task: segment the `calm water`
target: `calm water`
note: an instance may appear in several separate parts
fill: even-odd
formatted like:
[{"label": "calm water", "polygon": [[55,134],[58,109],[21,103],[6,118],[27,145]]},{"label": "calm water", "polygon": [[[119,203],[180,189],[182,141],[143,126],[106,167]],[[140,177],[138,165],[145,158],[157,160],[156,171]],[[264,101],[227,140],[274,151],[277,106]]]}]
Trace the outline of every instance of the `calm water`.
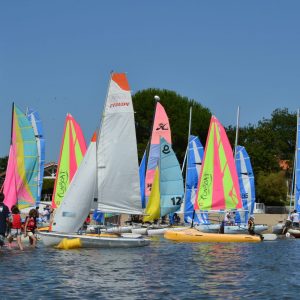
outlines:
[{"label": "calm water", "polygon": [[299,271],[300,267],[300,239],[282,240],[257,244],[184,244],[170,242],[161,238],[152,241],[151,246],[131,249],[110,249],[70,250],[66,251],[44,248],[41,242],[38,249],[21,252],[16,250],[0,252],[1,293],[0,299],[59,299],[63,298],[74,299],[212,299],[238,299],[242,298],[261,299],[295,299],[299,297],[300,289]]}]

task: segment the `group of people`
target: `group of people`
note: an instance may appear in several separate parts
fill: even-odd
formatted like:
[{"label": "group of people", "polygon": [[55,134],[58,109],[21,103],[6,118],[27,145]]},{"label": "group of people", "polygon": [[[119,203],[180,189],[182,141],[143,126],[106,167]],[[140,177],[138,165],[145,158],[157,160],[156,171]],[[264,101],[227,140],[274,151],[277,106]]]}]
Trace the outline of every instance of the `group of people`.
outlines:
[{"label": "group of people", "polygon": [[23,234],[25,238],[28,237],[31,246],[36,247],[37,241],[36,234],[38,220],[46,221],[50,219],[51,211],[50,207],[46,207],[41,215],[43,217],[39,220],[39,214],[38,207],[30,210],[24,221],[22,220],[19,208],[16,205],[11,207],[11,212],[9,209],[4,203],[5,195],[0,191],[0,248],[4,246],[5,242],[5,238],[7,238],[8,244],[8,249],[12,248],[12,243],[14,239],[16,239],[19,249],[23,251],[24,246],[21,238]]}]

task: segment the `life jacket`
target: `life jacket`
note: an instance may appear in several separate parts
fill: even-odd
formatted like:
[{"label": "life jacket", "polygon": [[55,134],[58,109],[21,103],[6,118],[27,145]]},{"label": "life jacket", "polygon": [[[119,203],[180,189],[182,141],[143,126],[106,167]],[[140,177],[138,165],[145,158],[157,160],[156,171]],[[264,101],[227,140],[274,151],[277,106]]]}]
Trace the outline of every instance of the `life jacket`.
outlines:
[{"label": "life jacket", "polygon": [[12,229],[21,229],[22,225],[21,217],[20,214],[12,214]]},{"label": "life jacket", "polygon": [[32,217],[30,217],[27,224],[27,231],[34,231],[36,227],[36,220]]},{"label": "life jacket", "polygon": [[254,230],[254,226],[255,226],[254,222],[252,220],[248,220],[248,229],[250,230]]}]

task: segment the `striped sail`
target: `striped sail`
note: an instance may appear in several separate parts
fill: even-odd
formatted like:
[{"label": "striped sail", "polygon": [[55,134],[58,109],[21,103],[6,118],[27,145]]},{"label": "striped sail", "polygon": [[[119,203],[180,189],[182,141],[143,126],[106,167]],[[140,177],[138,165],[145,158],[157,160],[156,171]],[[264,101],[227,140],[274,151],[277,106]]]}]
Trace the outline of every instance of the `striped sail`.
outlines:
[{"label": "striped sail", "polygon": [[[191,135],[189,139],[188,152],[186,182],[186,187],[184,203],[184,219],[186,223],[191,223],[193,218],[194,207],[198,185],[201,169],[204,150],[202,145],[198,137]],[[208,217],[207,213],[198,213],[194,214],[194,223],[208,223]]]},{"label": "striped sail", "polygon": [[96,186],[96,135],[94,135],[90,144],[73,178],[61,204],[56,210],[53,222],[52,229],[54,231],[69,233],[78,231],[89,213],[93,203]]},{"label": "striped sail", "polygon": [[98,203],[98,209],[103,212],[109,213],[142,214],[142,210],[140,190],[139,172],[135,126],[134,113],[130,89],[125,73],[113,73],[109,84],[108,93],[103,113],[102,122],[98,137],[97,157]]},{"label": "striped sail", "polygon": [[140,185],[141,198],[142,208],[144,208],[146,207],[145,198],[145,181],[146,163],[146,151],[145,151],[142,158],[139,169]]},{"label": "striped sail", "polygon": [[144,217],[144,221],[152,221],[168,214],[176,212],[179,209],[183,199],[184,191],[183,180],[180,166],[176,156],[170,144],[162,137],[160,140],[160,146],[159,163],[156,169],[153,185],[147,206],[145,211],[146,217]]},{"label": "striped sail", "polygon": [[3,189],[5,195],[5,199],[4,203],[10,208],[17,203],[20,209],[36,205],[38,194],[38,152],[35,135],[32,125],[25,115],[17,106],[13,105],[12,124],[12,133],[8,164]]},{"label": "striped sail", "polygon": [[55,208],[59,207],[63,198],[76,171],[81,162],[84,155],[86,151],[86,145],[84,137],[81,129],[79,125],[72,116],[71,114],[67,114],[65,122],[64,132],[63,137],[58,166],[54,187],[54,191],[52,199],[52,207]]},{"label": "striped sail", "polygon": [[212,116],[209,129],[208,136],[205,148],[202,171],[198,187],[197,201],[195,203],[195,210],[199,209],[202,211],[217,211],[227,209],[242,209],[242,204],[238,180],[232,149],[226,134],[225,130],[216,117]]},{"label": "striped sail", "polygon": [[159,157],[160,137],[165,138],[168,143],[171,144],[171,132],[168,117],[163,106],[157,101],[156,107],[151,138],[150,147],[148,158],[145,185],[145,191],[146,203],[147,205],[149,195],[150,195],[156,167],[157,167]]},{"label": "striped sail", "polygon": [[38,112],[34,110],[30,109],[29,109],[27,113],[27,117],[31,123],[32,127],[33,127],[37,145],[38,153],[38,162],[39,160],[38,167],[39,165],[38,172],[38,193],[36,201],[36,205],[40,204],[43,181],[44,172],[45,156],[45,142],[42,123]]},{"label": "striped sail", "polygon": [[249,218],[251,214],[253,214],[255,202],[255,187],[254,176],[249,156],[246,150],[243,146],[237,146],[236,151],[236,155],[235,159],[240,188],[240,192],[242,200],[243,206],[243,212],[237,212],[237,221],[239,218],[241,223],[247,223]]}]

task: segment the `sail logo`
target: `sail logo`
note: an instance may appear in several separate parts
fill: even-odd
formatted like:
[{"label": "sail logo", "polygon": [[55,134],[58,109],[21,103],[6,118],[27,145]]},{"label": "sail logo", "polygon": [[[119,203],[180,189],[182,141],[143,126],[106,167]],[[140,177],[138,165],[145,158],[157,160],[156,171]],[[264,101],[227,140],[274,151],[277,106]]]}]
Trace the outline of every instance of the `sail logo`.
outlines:
[{"label": "sail logo", "polygon": [[170,128],[167,127],[167,123],[163,124],[165,123],[159,123],[157,129],[156,127],[156,131],[161,130],[167,130]]},{"label": "sail logo", "polygon": [[150,193],[152,189],[152,183],[147,183],[147,189]]},{"label": "sail logo", "polygon": [[213,175],[205,173],[207,174],[203,174],[203,181],[200,183],[202,184],[202,188],[200,198],[203,202],[204,201],[209,197],[212,183],[212,176]]},{"label": "sail logo", "polygon": [[127,107],[131,104],[128,102],[114,102],[116,103],[111,103],[109,107],[110,108],[120,107],[125,106]]},{"label": "sail logo", "polygon": [[61,198],[63,198],[68,186],[69,180],[69,175],[67,171],[61,171],[59,176],[58,185],[58,189],[57,196]]},{"label": "sail logo", "polygon": [[167,154],[171,153],[170,152],[170,147],[168,145],[164,145],[163,150],[162,148],[162,153]]}]

